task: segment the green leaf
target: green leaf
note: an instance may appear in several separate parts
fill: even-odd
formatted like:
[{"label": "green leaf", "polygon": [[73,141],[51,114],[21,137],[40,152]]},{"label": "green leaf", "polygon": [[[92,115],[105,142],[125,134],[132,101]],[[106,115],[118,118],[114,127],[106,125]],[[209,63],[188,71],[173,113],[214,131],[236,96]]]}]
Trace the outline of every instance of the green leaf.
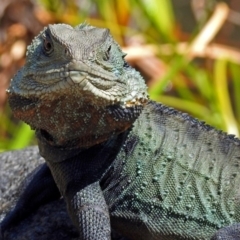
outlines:
[{"label": "green leaf", "polygon": [[18,149],[23,148],[29,145],[32,140],[35,133],[35,131],[31,130],[30,126],[22,122],[21,122],[20,126],[16,129],[18,129],[16,133],[15,134],[15,138],[11,140],[10,144],[9,145],[9,149]]}]

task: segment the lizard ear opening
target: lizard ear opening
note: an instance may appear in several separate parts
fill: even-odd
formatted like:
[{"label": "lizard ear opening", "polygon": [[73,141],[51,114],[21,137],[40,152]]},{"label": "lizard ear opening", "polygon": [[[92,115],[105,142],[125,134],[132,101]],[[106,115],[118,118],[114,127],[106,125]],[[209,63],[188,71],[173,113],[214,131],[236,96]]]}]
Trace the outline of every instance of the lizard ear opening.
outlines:
[{"label": "lizard ear opening", "polygon": [[53,137],[46,131],[42,129],[40,129],[40,132],[43,138],[44,137],[47,141],[52,142],[53,142]]}]

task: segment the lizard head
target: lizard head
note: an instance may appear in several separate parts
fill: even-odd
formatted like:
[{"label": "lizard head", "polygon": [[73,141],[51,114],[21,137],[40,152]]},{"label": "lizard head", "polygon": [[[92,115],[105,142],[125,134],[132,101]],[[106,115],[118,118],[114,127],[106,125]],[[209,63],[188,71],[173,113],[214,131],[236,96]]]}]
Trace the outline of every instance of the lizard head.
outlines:
[{"label": "lizard head", "polygon": [[[106,135],[107,127],[109,132],[120,132],[128,128],[140,113],[140,110],[148,98],[146,91],[146,86],[140,74],[130,67],[124,59],[125,55],[110,34],[108,29],[97,28],[84,24],[82,24],[74,28],[65,24],[54,24],[47,27],[34,39],[27,50],[25,66],[14,76],[8,89],[10,105],[15,116],[30,124],[35,129],[41,129],[48,133],[56,144],[61,144],[67,140],[74,139],[83,138],[90,135],[96,139],[101,135]],[[92,126],[93,130],[90,130],[88,126]]]}]

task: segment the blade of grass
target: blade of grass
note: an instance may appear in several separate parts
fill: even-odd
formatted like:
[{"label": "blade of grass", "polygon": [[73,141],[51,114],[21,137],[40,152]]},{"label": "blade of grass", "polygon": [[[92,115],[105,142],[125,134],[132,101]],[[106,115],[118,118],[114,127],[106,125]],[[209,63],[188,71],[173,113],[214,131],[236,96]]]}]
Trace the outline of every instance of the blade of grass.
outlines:
[{"label": "blade of grass", "polygon": [[210,110],[206,107],[198,103],[182,99],[170,96],[159,96],[156,100],[167,105],[175,108],[180,110],[184,112],[187,112],[205,121],[209,124],[211,125],[215,125],[215,120],[212,118]]},{"label": "blade of grass", "polygon": [[178,55],[176,55],[173,59],[168,65],[170,66],[164,77],[158,80],[157,84],[156,84],[149,89],[149,93],[151,98],[156,100],[158,96],[162,94],[162,93],[165,89],[170,81],[175,77],[178,72],[186,66],[186,62],[184,56]]},{"label": "blade of grass", "polygon": [[117,42],[121,45],[123,44],[122,38],[118,36],[121,36],[121,30],[119,24],[118,25],[117,12],[113,0],[109,0],[95,1],[97,0],[93,1],[96,3],[98,11],[99,11],[101,18],[105,20],[105,28],[114,29],[114,31],[116,34],[116,38]]},{"label": "blade of grass", "polygon": [[136,1],[136,3],[144,13],[145,12],[148,17],[157,29],[167,41],[174,41],[175,38],[174,33],[174,29],[175,21],[173,12],[172,8],[172,4],[171,1],[167,0],[160,0],[162,1],[156,0],[142,0],[140,1]]},{"label": "blade of grass", "polygon": [[216,91],[216,93],[219,103],[219,109],[223,117],[225,123],[226,129],[227,132],[239,136],[236,119],[235,119],[232,108],[228,88],[227,67],[227,60],[225,59],[217,59],[214,65],[214,83]]},{"label": "blade of grass", "polygon": [[180,72],[173,78],[173,85],[174,89],[177,93],[179,97],[188,100],[195,101],[195,96],[191,90],[189,89],[189,85],[187,81],[186,80],[185,76]]},{"label": "blade of grass", "polygon": [[199,53],[203,52],[206,47],[215,36],[218,32],[225,22],[227,18],[229,13],[229,9],[228,5],[222,2],[221,2],[216,5],[214,12],[208,21],[195,38],[194,38],[189,47],[189,51],[195,53]]},{"label": "blade of grass", "polygon": [[240,83],[239,79],[240,75],[240,70],[239,65],[232,62],[230,62],[229,65],[229,67],[233,83],[233,98],[235,110],[236,116],[238,121],[240,121],[240,96],[239,92],[240,88]]},{"label": "blade of grass", "polygon": [[200,69],[193,65],[189,64],[187,68],[184,70],[186,70],[186,74],[188,75],[190,80],[195,84],[201,95],[209,101],[212,100],[213,96],[213,85],[211,80],[210,79],[208,72],[205,70]]}]

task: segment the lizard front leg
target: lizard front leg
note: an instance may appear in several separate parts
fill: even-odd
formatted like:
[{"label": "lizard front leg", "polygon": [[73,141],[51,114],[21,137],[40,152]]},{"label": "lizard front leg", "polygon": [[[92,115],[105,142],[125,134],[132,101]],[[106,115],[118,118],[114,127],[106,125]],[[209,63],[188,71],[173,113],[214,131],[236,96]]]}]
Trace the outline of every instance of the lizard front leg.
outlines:
[{"label": "lizard front leg", "polygon": [[108,207],[105,201],[102,191],[100,187],[99,182],[95,182],[82,189],[71,194],[67,194],[66,199],[69,214],[72,220],[72,221],[79,230],[80,238],[82,240],[111,240],[110,234],[111,236],[110,219],[108,209]]},{"label": "lizard front leg", "polygon": [[216,234],[210,239],[213,240],[239,240],[240,238],[240,223],[236,223],[226,227],[222,228],[216,232]]},{"label": "lizard front leg", "polygon": [[3,220],[0,225],[0,235],[3,238],[5,231],[14,225],[18,224],[22,220],[30,215],[34,211],[42,205],[54,200],[60,198],[60,193],[56,185],[49,169],[45,163],[36,173],[26,187],[23,192],[16,204],[15,208],[7,214]]}]

